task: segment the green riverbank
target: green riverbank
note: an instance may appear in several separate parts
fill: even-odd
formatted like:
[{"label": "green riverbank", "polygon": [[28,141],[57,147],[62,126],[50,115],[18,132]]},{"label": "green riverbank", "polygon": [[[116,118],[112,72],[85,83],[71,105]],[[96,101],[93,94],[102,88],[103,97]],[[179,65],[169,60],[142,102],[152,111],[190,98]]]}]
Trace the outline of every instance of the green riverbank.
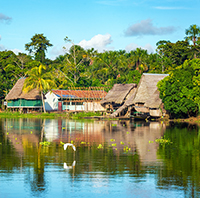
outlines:
[{"label": "green riverbank", "polygon": [[67,112],[60,112],[42,113],[39,112],[35,113],[25,113],[27,114],[16,112],[0,112],[0,118],[33,118],[50,119],[64,118],[69,119],[80,119],[86,117],[90,117],[101,116],[101,113],[97,112],[81,112],[77,113]]},{"label": "green riverbank", "polygon": [[[57,119],[59,118],[64,119],[62,118],[69,119],[91,119],[102,118],[106,119],[106,118],[107,117],[102,116],[102,113],[98,112],[81,112],[77,113],[71,112],[60,112],[42,113],[39,112],[35,113],[25,113],[27,114],[16,112],[8,112],[4,111],[6,112],[0,112],[0,118],[32,118],[51,119]],[[200,116],[196,116],[198,117],[194,117],[183,119],[175,119],[171,120],[167,119],[168,120],[162,119],[158,120],[160,121],[169,122],[169,121],[178,122],[187,122],[192,124],[196,124],[200,125]],[[116,118],[112,120],[116,120],[118,118]],[[107,118],[108,120],[109,119],[110,121],[110,118]]]}]

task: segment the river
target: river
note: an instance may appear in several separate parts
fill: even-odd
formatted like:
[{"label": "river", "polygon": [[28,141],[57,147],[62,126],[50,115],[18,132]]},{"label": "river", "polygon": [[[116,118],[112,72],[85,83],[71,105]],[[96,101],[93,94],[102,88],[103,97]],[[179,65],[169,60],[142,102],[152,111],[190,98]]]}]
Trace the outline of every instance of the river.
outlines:
[{"label": "river", "polygon": [[[121,121],[107,121],[103,120],[99,121],[86,120],[84,121],[60,119],[31,119],[25,118],[15,119],[0,119],[0,198],[28,197],[30,198],[39,197],[49,198],[62,197],[105,197],[114,198],[118,197],[151,198],[165,198],[200,197],[200,129],[195,125],[190,125],[186,123],[172,123]],[[64,151],[64,143],[73,144],[76,148],[75,152],[70,145]]]}]

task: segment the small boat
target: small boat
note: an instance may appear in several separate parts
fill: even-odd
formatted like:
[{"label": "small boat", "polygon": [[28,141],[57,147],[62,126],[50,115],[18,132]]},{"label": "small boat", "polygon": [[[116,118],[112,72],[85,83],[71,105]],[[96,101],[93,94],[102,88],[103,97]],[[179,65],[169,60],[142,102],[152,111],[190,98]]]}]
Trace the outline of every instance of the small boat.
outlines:
[{"label": "small boat", "polygon": [[134,120],[143,120],[148,119],[150,115],[149,114],[149,113],[135,112],[134,111],[134,115],[130,116],[134,118]]}]

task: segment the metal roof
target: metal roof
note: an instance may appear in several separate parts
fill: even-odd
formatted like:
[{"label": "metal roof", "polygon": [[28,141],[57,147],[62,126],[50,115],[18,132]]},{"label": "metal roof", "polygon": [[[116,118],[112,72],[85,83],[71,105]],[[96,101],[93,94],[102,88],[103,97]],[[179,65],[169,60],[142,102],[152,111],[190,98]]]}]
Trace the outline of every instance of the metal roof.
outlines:
[{"label": "metal roof", "polygon": [[95,99],[104,98],[106,95],[108,93],[102,90],[52,90],[52,91],[56,96],[64,98],[93,98]]}]

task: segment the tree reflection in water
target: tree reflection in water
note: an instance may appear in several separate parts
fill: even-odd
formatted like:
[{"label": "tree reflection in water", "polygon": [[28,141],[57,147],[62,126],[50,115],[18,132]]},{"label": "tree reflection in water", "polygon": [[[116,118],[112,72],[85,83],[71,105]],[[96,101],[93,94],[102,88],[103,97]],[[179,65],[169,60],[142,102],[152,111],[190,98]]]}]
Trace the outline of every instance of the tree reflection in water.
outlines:
[{"label": "tree reflection in water", "polygon": [[[128,174],[130,178],[135,178],[136,181],[145,181],[148,174],[154,175],[157,189],[171,189],[173,184],[178,190],[183,191],[185,195],[191,194],[193,198],[200,192],[199,185],[200,177],[199,179],[200,155],[199,128],[195,126],[183,125],[166,125],[162,123],[152,122],[108,121],[94,121],[86,122],[82,121],[58,120],[22,119],[18,120],[12,119],[2,119],[0,123],[0,171],[9,174],[14,174],[16,169],[22,168],[22,173],[24,173],[26,186],[29,186],[33,196],[40,196],[50,191],[49,185],[54,185],[47,175],[52,174],[66,172],[71,179],[71,182],[78,182],[87,175],[92,175],[97,177],[100,173],[109,177],[123,177]],[[63,142],[75,145],[77,150],[75,153],[71,146],[66,150],[63,149]],[[170,139],[171,144],[161,144],[154,140],[163,138]],[[40,144],[40,142],[47,142],[50,144]]]}]

